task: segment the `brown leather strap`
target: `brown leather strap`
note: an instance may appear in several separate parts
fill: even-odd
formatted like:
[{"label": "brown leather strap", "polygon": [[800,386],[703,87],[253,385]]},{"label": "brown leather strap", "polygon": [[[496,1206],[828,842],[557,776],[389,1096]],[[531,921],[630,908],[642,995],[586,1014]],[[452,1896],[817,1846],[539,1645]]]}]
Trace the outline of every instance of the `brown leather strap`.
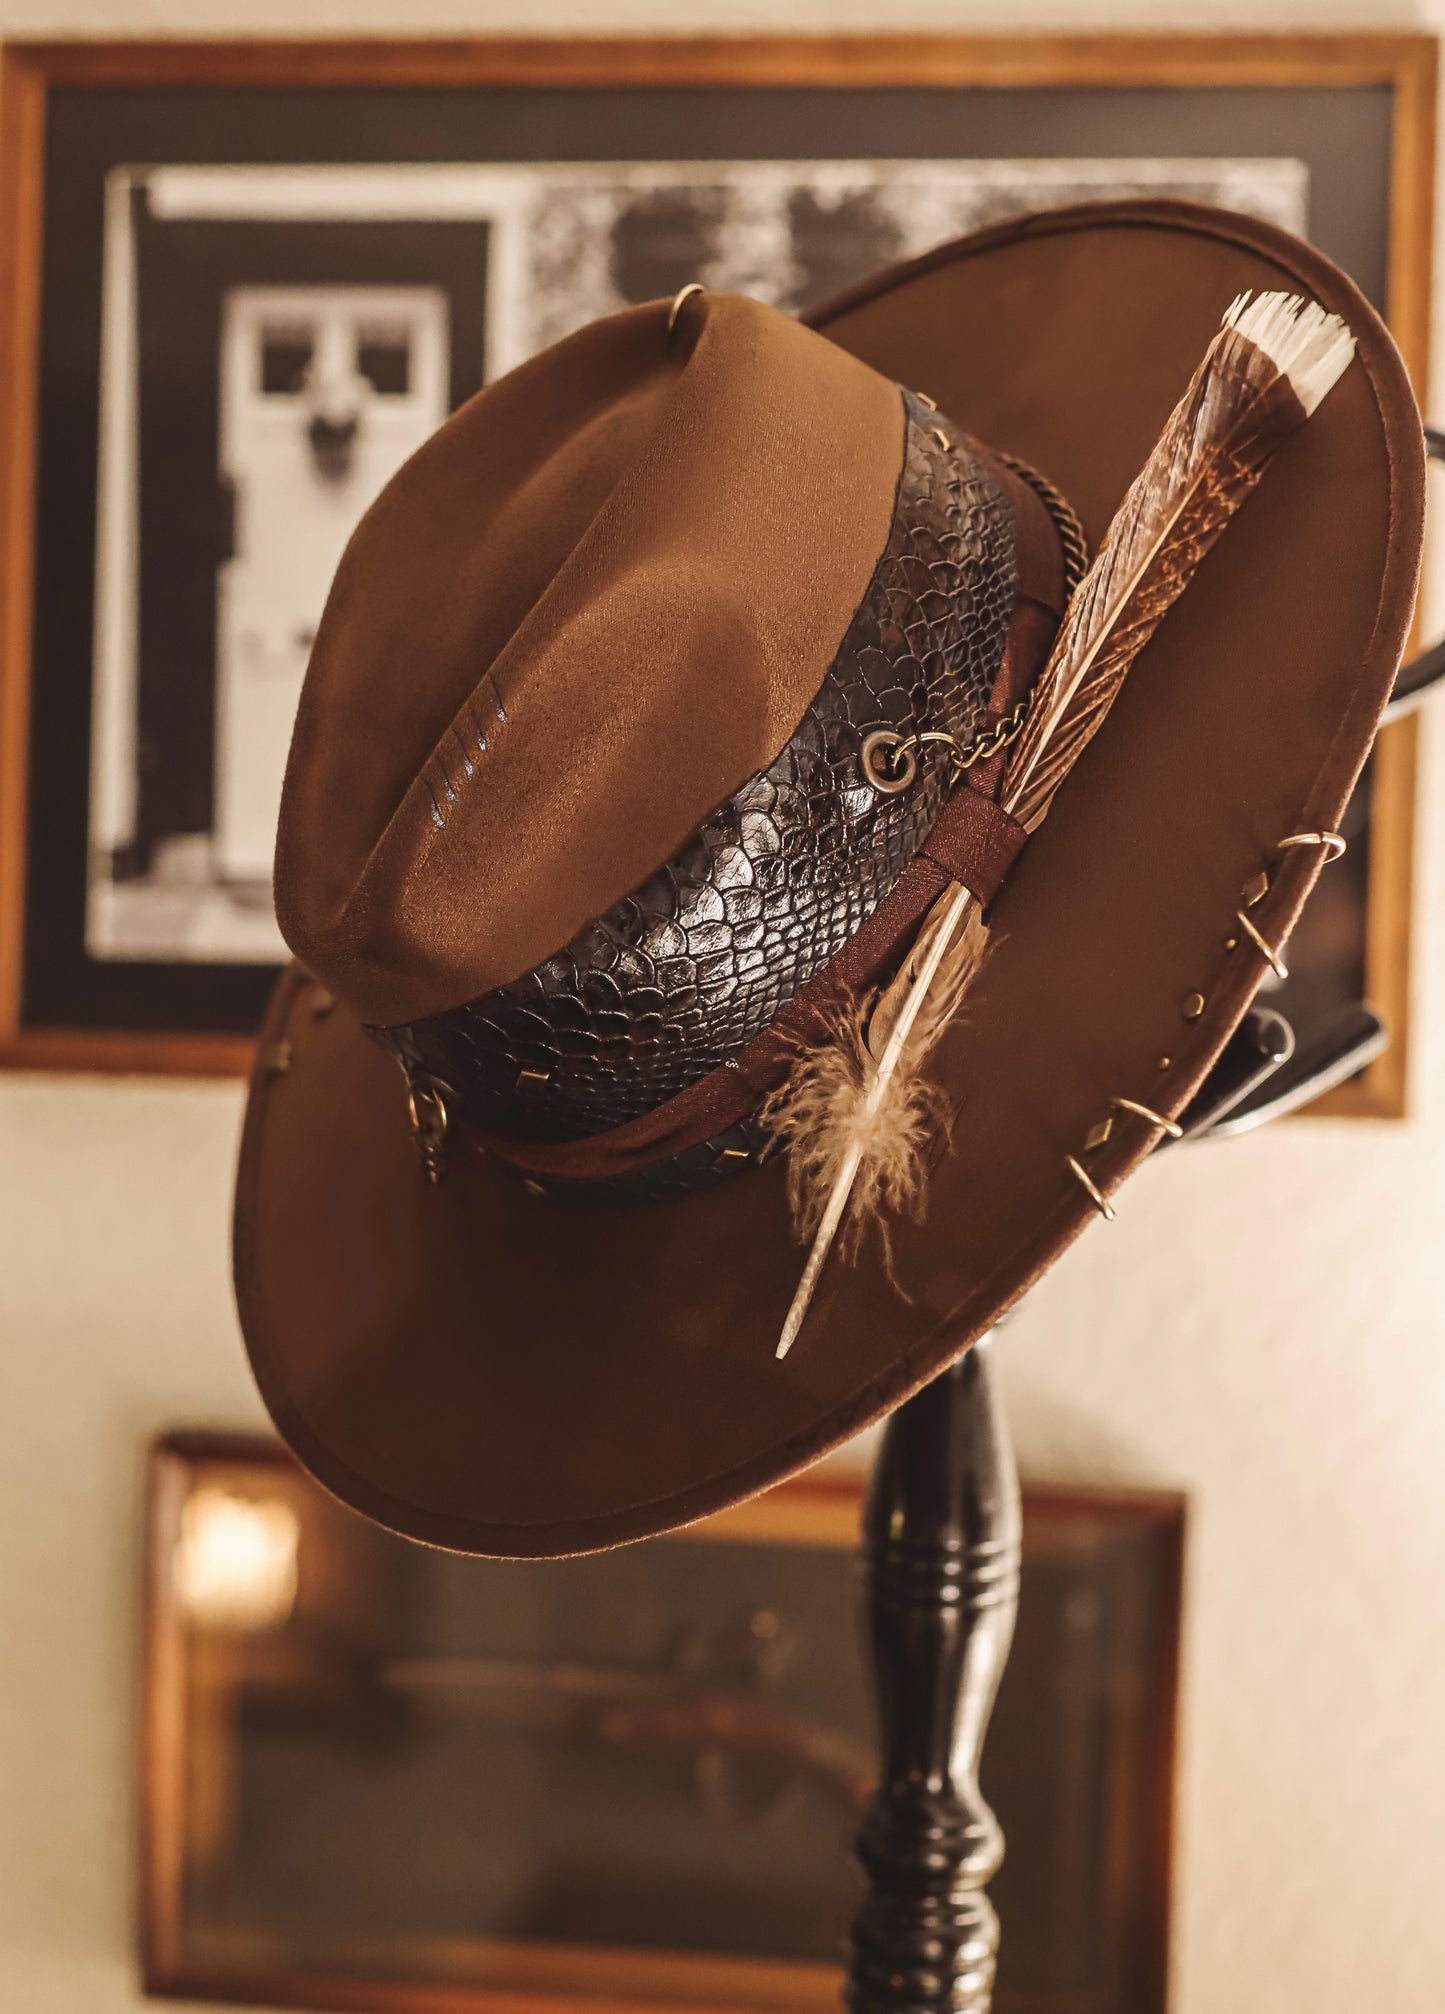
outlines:
[{"label": "brown leather strap", "polygon": [[[748,1117],[785,1076],[799,1049],[820,1038],[843,997],[864,991],[897,965],[929,907],[950,881],[962,884],[985,906],[995,899],[1028,834],[996,801],[1007,756],[1005,751],[975,767],[947,799],[926,841],[882,902],[848,942],[735,1057],[647,1114],[597,1135],[565,1142],[531,1143],[480,1136],[496,1157],[529,1174],[589,1182],[642,1169],[703,1143]],[[1052,521],[1037,495],[1013,472],[989,456],[990,466],[1014,510],[1018,591],[1006,646],[982,727],[1007,718],[1031,687],[1051,644],[1066,594],[1062,551]]]},{"label": "brown leather strap", "polygon": [[[965,786],[954,791],[921,848],[921,855],[942,868],[949,879],[966,887],[984,907],[994,900],[1028,836],[1024,828],[991,798]],[[956,808],[956,816],[946,816]]]}]

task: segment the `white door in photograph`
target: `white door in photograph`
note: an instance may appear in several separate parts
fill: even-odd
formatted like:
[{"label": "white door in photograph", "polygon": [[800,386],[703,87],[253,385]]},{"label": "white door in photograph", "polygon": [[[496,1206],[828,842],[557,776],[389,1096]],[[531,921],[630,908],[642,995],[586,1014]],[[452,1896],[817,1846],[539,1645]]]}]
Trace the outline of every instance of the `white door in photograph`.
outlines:
[{"label": "white door in photograph", "polygon": [[385,482],[447,415],[449,362],[446,297],[432,288],[302,287],[233,289],[225,299],[221,338],[220,476],[231,488],[234,509],[232,551],[218,574],[215,873],[237,896],[268,897],[285,758],[304,671],[332,577],[351,529]]}]

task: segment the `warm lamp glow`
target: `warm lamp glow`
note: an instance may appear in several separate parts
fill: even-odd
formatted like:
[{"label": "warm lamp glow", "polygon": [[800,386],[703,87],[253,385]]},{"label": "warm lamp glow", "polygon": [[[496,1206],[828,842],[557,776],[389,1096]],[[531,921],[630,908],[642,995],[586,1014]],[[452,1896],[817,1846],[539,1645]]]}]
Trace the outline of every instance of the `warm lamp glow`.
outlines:
[{"label": "warm lamp glow", "polygon": [[279,1626],[291,1613],[297,1588],[300,1523],[295,1511],[279,1500],[241,1498],[213,1485],[194,1492],[182,1511],[181,1534],[173,1555],[172,1569],[175,1594],[194,1622],[205,1626],[238,1630],[256,1630]]}]

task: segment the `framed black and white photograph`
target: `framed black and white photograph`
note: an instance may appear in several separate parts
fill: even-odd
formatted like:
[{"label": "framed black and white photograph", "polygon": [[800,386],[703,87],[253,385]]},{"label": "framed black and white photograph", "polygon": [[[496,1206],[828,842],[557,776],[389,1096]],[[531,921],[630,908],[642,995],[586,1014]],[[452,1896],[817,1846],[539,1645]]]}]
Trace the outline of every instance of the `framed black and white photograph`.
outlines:
[{"label": "framed black and white photograph", "polygon": [[595,318],[670,292],[689,274],[799,312],[872,270],[1005,215],[1096,195],[1155,190],[1243,209],[1298,233],[1306,220],[1303,164],[1268,159],[1160,162],[649,162],[490,167],[118,167],[108,176],[102,278],[100,453],[86,954],[94,962],[273,966],[287,955],[270,910],[271,859],[290,727],[323,600],[349,532],[387,478],[478,387]]},{"label": "framed black and white photograph", "polygon": [[[1294,43],[1292,59],[1249,37],[1183,45],[1133,40],[351,45],[8,45],[4,57],[8,490],[0,871],[0,1051],[9,1062],[191,1070],[239,1069],[284,947],[271,910],[271,855],[291,720],[328,585],[350,530],[400,462],[480,386],[597,316],[699,280],[803,312],[874,269],[1006,216],[1103,195],[1172,194],[1248,212],[1318,241],[1388,314],[1417,375],[1423,367],[1431,139],[1420,47],[1408,38],[1345,37]],[[1348,863],[1321,887],[1296,936],[1286,1004],[1305,1022],[1367,997],[1385,1012],[1395,1046],[1334,1098],[1336,1109],[1383,1113],[1404,1109],[1412,747],[1408,724],[1385,740],[1353,810]]]}]

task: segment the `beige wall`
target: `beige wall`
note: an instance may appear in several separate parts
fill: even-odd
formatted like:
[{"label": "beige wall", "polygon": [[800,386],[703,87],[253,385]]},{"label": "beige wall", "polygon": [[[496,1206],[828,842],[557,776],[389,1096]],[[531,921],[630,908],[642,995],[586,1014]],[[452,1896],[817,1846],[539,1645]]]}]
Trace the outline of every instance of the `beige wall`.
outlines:
[{"label": "beige wall", "polygon": [[[1415,1118],[1399,1128],[1296,1123],[1255,1141],[1171,1157],[1129,1188],[1115,1227],[1094,1229],[1035,1295],[999,1352],[1024,1459],[1039,1473],[1184,1486],[1192,1495],[1176,2004],[1183,2013],[1437,2014],[1445,1970],[1445,1349],[1445,721],[1427,723],[1420,875]],[[241,1100],[236,1088],[0,1077],[0,2007],[30,2014],[115,2014],[136,2005],[130,1927],[136,1479],[143,1439],[163,1422],[258,1424],[261,1416],[238,1345],[227,1280],[227,1195]],[[507,8],[449,0],[0,0],[0,33],[162,31],[807,26],[1439,26],[1445,8],[1227,2],[1207,8],[1128,0],[1109,8],[1015,0],[1006,9],[852,0],[691,4],[684,0],[537,0]]]}]

